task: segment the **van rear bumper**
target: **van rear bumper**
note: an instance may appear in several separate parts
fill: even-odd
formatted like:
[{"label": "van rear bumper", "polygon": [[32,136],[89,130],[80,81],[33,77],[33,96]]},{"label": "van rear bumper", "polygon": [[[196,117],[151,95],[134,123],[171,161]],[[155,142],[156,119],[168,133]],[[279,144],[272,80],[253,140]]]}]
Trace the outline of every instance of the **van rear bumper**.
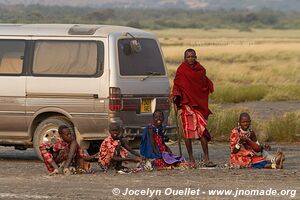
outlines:
[{"label": "van rear bumper", "polygon": [[[132,139],[141,137],[143,133],[143,131],[145,127],[137,126],[124,126],[124,131],[123,136],[129,138],[127,139]],[[172,125],[170,126],[166,126],[166,131],[165,136],[168,137],[172,136],[176,136],[176,126]]]}]

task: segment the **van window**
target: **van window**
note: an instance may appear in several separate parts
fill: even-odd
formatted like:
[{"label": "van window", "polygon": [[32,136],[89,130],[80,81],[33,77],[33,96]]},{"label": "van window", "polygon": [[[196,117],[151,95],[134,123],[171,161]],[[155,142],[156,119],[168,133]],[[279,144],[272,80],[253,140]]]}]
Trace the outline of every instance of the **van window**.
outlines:
[{"label": "van window", "polygon": [[103,44],[92,41],[37,41],[35,45],[34,57],[32,70],[34,75],[50,75],[73,76],[71,75],[80,76],[91,76],[96,75],[99,70],[99,66],[103,64],[104,53],[103,48]]},{"label": "van window", "polygon": [[140,44],[141,49],[137,52],[130,51],[130,41],[135,40],[132,38],[128,39],[122,39],[118,40],[119,65],[121,75],[137,76],[140,75],[165,75],[165,70],[163,60],[156,40],[152,39],[148,39],[144,38],[144,39],[139,38],[137,39]]},{"label": "van window", "polygon": [[18,75],[22,73],[23,62],[25,47],[25,41],[13,41],[4,40],[0,41],[0,75],[6,75],[10,74],[14,75]]}]

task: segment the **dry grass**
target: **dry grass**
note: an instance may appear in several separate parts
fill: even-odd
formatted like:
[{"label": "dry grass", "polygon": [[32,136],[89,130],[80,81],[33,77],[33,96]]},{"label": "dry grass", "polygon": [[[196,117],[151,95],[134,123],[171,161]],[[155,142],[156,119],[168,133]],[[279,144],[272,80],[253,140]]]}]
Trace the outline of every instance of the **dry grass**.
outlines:
[{"label": "dry grass", "polygon": [[286,113],[285,115],[276,117],[271,120],[266,124],[266,128],[265,129],[268,135],[268,140],[270,141],[283,142],[294,142],[300,134],[300,112],[292,112],[290,113]]},{"label": "dry grass", "polygon": [[[158,35],[162,44],[162,48],[166,59],[171,84],[177,68],[182,61],[184,51],[188,48],[193,48],[197,51],[200,62],[206,67],[208,76],[214,81],[216,89],[215,92],[211,97],[211,103],[237,102],[259,100],[271,101],[278,100],[300,100],[300,30],[254,30],[251,32],[240,32],[237,30],[193,30],[189,29],[179,30],[170,29],[166,30],[153,31]],[[253,127],[257,134],[260,141],[281,141],[292,142],[296,140],[296,134],[299,134],[299,112],[297,113],[290,113],[273,119],[269,121],[261,121],[253,122]],[[242,109],[235,109],[223,110],[217,105],[210,105],[214,114],[209,118],[208,127],[214,137],[214,140],[224,141],[228,141],[231,129],[235,127],[237,122],[239,113],[248,110]],[[174,119],[173,112],[171,115]]]},{"label": "dry grass", "polygon": [[[183,30],[169,29],[165,30],[154,31],[160,39],[169,72],[170,78],[172,80],[176,70],[182,59],[184,50],[188,48],[193,48],[197,51],[198,59],[207,69],[207,74],[214,82],[217,88],[214,98],[221,100],[218,102],[230,102],[230,98],[223,98],[225,93],[221,91],[225,88],[234,89],[239,93],[250,87],[254,97],[240,98],[240,101],[255,100],[300,100],[300,94],[296,93],[300,90],[300,30],[254,30],[251,32],[240,32],[237,30],[197,30],[185,29]],[[261,86],[269,89],[263,91],[263,97]],[[252,88],[258,88],[257,92]],[[232,102],[236,102],[233,97]]]}]

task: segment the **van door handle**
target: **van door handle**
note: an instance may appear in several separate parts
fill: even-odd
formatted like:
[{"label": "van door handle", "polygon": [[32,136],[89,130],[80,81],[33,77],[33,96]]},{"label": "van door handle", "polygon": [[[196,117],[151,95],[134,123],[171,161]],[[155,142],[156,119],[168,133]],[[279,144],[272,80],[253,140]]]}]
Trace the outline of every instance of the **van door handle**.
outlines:
[{"label": "van door handle", "polygon": [[98,94],[93,94],[93,98],[96,99],[98,99]]}]

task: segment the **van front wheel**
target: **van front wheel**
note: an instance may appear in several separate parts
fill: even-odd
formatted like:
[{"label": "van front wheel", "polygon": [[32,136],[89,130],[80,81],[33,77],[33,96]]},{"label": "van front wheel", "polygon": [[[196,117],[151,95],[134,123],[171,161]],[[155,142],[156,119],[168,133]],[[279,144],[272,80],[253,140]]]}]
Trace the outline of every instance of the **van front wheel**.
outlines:
[{"label": "van front wheel", "polygon": [[71,131],[74,135],[74,131],[73,125],[69,120],[64,117],[60,116],[53,116],[55,117],[50,117],[41,122],[37,127],[34,133],[33,140],[33,146],[37,155],[39,158],[39,159],[43,160],[43,159],[40,152],[39,147],[42,143],[47,142],[52,142],[59,138],[58,127],[62,125],[65,125],[71,128],[72,131]]}]

